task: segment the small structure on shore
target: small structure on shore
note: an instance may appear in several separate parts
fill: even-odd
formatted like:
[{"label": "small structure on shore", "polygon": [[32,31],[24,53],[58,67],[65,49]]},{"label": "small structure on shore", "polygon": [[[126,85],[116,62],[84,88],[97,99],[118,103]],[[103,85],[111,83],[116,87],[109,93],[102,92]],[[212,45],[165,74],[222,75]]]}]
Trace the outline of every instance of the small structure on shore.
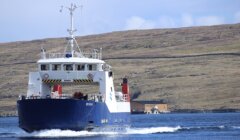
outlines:
[{"label": "small structure on shore", "polygon": [[134,114],[141,114],[145,113],[146,114],[152,114],[167,113],[169,112],[168,107],[169,106],[165,103],[161,101],[131,101],[131,113]]}]

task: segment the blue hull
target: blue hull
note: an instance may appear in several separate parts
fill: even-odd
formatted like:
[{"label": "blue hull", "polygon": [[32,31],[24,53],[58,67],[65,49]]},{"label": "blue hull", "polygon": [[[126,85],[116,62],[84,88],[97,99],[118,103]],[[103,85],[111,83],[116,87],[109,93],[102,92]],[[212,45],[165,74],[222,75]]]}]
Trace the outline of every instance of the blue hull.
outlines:
[{"label": "blue hull", "polygon": [[122,113],[110,113],[105,103],[101,102],[97,102],[84,100],[70,99],[28,99],[26,100],[21,100],[17,101],[18,114],[19,118],[19,126],[26,131],[29,132],[46,129],[50,129],[77,130],[75,131],[84,130],[98,130],[102,128],[123,129],[118,126],[125,127],[130,125],[130,112]]}]

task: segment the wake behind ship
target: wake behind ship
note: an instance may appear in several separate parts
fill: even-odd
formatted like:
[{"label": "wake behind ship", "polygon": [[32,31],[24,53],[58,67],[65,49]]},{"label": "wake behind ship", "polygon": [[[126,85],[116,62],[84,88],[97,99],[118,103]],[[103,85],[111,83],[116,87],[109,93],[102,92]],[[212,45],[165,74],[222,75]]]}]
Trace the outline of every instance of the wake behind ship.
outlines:
[{"label": "wake behind ship", "polygon": [[[130,126],[130,101],[128,85],[128,80],[123,77],[122,92],[116,92],[114,88],[113,77],[113,73],[110,66],[101,60],[103,51],[95,49],[91,52],[85,53],[81,51],[77,43],[73,34],[74,33],[73,22],[73,12],[77,7],[72,4],[71,7],[67,8],[70,12],[71,18],[71,27],[68,31],[70,35],[68,39],[68,44],[63,53],[47,53],[43,48],[41,51],[41,59],[37,61],[38,71],[29,73],[28,89],[27,96],[20,96],[20,98],[17,102],[17,106],[19,119],[19,126],[26,131],[29,132],[46,129],[81,130],[105,131],[106,130],[120,131]],[[98,85],[99,89],[98,93],[88,94],[84,94],[80,92],[76,92],[71,95],[67,95],[62,91],[63,85],[68,85],[71,84],[79,85],[79,90],[81,90],[81,85]]]}]

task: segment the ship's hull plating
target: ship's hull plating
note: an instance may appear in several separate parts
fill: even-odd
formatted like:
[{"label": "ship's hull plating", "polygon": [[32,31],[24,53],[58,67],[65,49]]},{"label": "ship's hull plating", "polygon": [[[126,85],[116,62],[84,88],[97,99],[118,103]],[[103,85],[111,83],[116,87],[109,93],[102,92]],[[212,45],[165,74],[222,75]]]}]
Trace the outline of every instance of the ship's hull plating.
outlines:
[{"label": "ship's hull plating", "polygon": [[19,100],[17,103],[18,112],[19,120],[19,126],[26,131],[29,132],[46,129],[50,129],[77,130],[75,131],[84,130],[102,130],[107,129],[114,130],[118,129],[121,130],[125,127],[129,127],[130,123],[130,113],[128,112],[114,113],[110,113],[105,103],[101,102],[97,102],[84,100],[68,99],[29,99],[25,100]]}]

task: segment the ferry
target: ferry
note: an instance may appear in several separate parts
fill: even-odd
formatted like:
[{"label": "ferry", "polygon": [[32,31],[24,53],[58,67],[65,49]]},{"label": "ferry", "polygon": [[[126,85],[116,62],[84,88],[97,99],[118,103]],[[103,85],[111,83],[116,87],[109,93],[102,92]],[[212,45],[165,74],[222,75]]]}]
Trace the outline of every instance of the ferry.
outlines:
[{"label": "ferry", "polygon": [[[48,53],[45,49],[41,48],[41,57],[37,62],[38,70],[33,72],[29,72],[28,88],[26,96],[21,95],[17,101],[17,106],[19,122],[19,127],[28,132],[52,129],[70,130],[79,131],[83,130],[92,131],[122,131],[129,127],[130,127],[130,100],[128,82],[128,78],[123,78],[123,82],[121,84],[122,91],[115,91],[113,79],[115,78],[112,69],[112,67],[102,60],[102,49],[95,49],[88,53],[81,51],[75,38],[74,33],[76,31],[73,27],[73,12],[78,7],[74,4],[71,4],[71,6],[66,8],[70,11],[71,21],[71,25],[68,31],[70,36],[67,39],[67,45],[62,53]],[[98,92],[90,94],[85,94],[81,92],[81,85],[98,86]],[[70,85],[73,84],[79,86],[79,92],[70,93],[66,94],[63,89],[65,85]]]}]

